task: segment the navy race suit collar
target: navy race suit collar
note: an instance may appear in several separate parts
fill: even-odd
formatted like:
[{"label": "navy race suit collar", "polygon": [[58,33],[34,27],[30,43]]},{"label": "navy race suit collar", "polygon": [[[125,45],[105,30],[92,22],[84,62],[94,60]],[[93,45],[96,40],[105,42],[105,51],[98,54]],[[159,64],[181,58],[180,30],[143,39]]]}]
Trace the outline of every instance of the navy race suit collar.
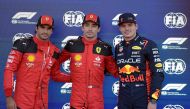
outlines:
[{"label": "navy race suit collar", "polygon": [[132,40],[128,41],[123,40],[121,43],[123,44],[121,45],[130,45],[135,42],[139,39],[140,39],[140,36],[137,34]]},{"label": "navy race suit collar", "polygon": [[123,43],[128,44],[131,44],[136,41],[141,37],[137,34],[132,40],[128,41],[123,40],[122,44]]}]

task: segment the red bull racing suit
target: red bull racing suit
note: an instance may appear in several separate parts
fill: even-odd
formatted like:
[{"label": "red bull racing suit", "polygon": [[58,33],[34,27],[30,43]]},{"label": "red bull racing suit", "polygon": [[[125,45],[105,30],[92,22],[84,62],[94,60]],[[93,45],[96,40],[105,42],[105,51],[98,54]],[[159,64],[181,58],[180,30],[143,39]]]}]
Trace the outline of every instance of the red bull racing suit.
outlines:
[{"label": "red bull racing suit", "polygon": [[12,49],[8,57],[7,63],[5,68],[4,77],[4,88],[5,94],[7,97],[12,96],[13,88],[13,79],[14,73],[16,76],[16,85],[14,95],[14,99],[18,108],[19,109],[47,109],[48,107],[48,86],[50,75],[51,75],[53,80],[65,82],[70,81],[70,76],[62,73],[52,71],[53,66],[57,59],[59,55],[59,49],[55,46],[49,41],[45,42],[40,40],[35,36],[35,37],[27,39],[17,40],[14,44]]},{"label": "red bull racing suit", "polygon": [[118,108],[121,109],[147,109],[147,107],[149,100],[157,100],[159,96],[162,83],[164,78],[161,59],[160,60],[160,55],[157,47],[155,43],[152,41],[143,37],[141,37],[137,35],[135,38],[128,42],[124,41],[120,42],[115,48],[115,56],[119,70],[120,86],[118,100],[119,98],[118,104]]},{"label": "red bull racing suit", "polygon": [[115,76],[118,76],[118,68],[116,63],[112,55],[112,51],[111,46],[97,39],[92,41],[88,41],[83,37],[78,37],[80,38],[76,40],[72,40],[68,41],[68,42],[63,50],[59,59],[60,63],[70,58],[71,59],[70,66],[72,85],[72,90],[71,97],[70,101],[71,109],[104,109],[103,90],[104,71],[105,69],[109,72]]}]

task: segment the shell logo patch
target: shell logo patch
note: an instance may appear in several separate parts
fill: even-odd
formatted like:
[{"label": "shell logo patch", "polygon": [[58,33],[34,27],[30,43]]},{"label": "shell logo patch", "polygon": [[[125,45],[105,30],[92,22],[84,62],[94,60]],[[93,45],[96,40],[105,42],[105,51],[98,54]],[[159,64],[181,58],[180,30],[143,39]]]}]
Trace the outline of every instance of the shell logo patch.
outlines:
[{"label": "shell logo patch", "polygon": [[133,46],[132,49],[135,50],[140,50],[143,49],[139,46]]},{"label": "shell logo patch", "polygon": [[75,60],[76,61],[81,61],[82,57],[82,56],[78,54],[77,55],[76,54],[74,58]]},{"label": "shell logo patch", "polygon": [[30,62],[34,62],[35,58],[35,56],[33,55],[29,55],[27,58],[28,61]]}]

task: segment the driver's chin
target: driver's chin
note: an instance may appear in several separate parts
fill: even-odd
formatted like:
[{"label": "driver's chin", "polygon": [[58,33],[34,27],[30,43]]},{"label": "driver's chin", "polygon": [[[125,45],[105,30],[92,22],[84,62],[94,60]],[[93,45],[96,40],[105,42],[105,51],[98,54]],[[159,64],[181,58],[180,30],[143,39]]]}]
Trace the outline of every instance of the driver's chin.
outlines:
[{"label": "driver's chin", "polygon": [[124,37],[131,37],[131,35],[129,34],[124,34]]},{"label": "driver's chin", "polygon": [[42,36],[41,39],[43,40],[47,40],[48,38],[48,36]]},{"label": "driver's chin", "polygon": [[86,35],[87,38],[91,38],[95,37],[91,34],[92,35]]}]

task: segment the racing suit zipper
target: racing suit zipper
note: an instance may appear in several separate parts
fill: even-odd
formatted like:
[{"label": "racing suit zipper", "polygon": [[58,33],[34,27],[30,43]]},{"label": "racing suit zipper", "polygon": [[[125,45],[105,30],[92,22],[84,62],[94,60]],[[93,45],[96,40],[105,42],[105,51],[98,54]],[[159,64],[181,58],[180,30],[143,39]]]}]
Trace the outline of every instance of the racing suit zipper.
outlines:
[{"label": "racing suit zipper", "polygon": [[84,109],[88,107],[87,106],[88,102],[87,104],[88,99],[88,95],[89,89],[88,88],[90,75],[89,74],[89,66],[88,59],[89,61],[88,57],[89,53],[88,54],[89,50],[88,51],[89,47],[88,45],[84,45],[86,46],[86,59],[85,57],[86,61],[86,66],[87,64],[86,68],[85,72],[86,70],[85,78],[86,76],[86,87],[85,85],[86,91],[86,98],[84,102],[84,106],[83,107]]},{"label": "racing suit zipper", "polygon": [[50,49],[50,46],[48,46],[47,52],[46,54],[43,50],[43,60],[41,68],[40,77],[40,79],[38,85],[38,90],[40,91],[39,94],[39,98],[41,99],[43,107],[42,105],[42,109],[46,109],[44,102],[42,93],[44,92],[42,92],[43,88],[42,84],[43,76],[44,76],[43,73],[44,70],[46,65],[46,58],[48,57]]},{"label": "racing suit zipper", "polygon": [[[89,96],[90,90],[91,80],[90,82],[91,78],[91,72],[89,68],[88,73],[88,80],[87,93],[87,101],[88,101],[89,101]],[[86,105],[87,105],[88,108],[88,102],[87,103]]]}]

